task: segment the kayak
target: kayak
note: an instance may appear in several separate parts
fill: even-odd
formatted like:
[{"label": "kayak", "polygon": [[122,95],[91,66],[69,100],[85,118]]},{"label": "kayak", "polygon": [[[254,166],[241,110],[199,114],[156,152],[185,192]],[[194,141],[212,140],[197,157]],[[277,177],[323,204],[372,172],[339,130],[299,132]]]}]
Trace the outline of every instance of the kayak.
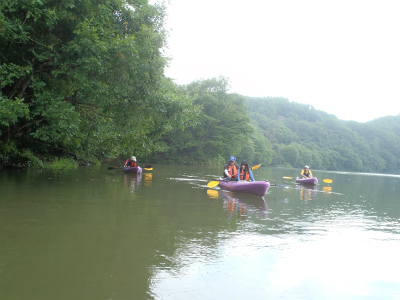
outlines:
[{"label": "kayak", "polygon": [[315,177],[311,177],[313,178],[306,178],[300,179],[302,178],[296,178],[296,183],[305,184],[316,185],[318,183],[318,179]]},{"label": "kayak", "polygon": [[218,185],[221,189],[234,192],[250,194],[262,197],[266,192],[270,185],[271,184],[267,181],[260,181],[248,182],[226,181],[219,181]]},{"label": "kayak", "polygon": [[138,174],[142,172],[142,168],[140,167],[124,167],[123,170],[126,173],[131,173]]}]

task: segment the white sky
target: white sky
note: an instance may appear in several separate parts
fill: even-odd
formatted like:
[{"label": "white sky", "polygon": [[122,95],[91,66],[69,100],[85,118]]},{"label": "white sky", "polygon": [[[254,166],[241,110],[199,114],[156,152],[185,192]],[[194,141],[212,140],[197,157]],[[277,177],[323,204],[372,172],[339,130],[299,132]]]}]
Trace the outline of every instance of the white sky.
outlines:
[{"label": "white sky", "polygon": [[246,96],[262,97],[277,96],[287,98],[291,101],[313,105],[315,109],[336,115],[339,119],[363,122],[384,116],[400,114],[400,0],[246,0],[169,0],[167,11],[168,15],[166,27],[170,32],[166,54],[172,60],[165,74],[179,84],[186,84],[195,80],[223,76],[229,78],[231,83],[230,91]]}]

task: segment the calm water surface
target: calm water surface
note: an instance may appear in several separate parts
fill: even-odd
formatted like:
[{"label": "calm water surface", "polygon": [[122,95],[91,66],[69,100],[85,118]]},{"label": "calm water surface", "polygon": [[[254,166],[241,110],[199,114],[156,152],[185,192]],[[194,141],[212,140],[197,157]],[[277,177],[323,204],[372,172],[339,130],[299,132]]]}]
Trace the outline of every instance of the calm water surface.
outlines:
[{"label": "calm water surface", "polygon": [[[297,177],[301,170],[270,168],[261,168],[253,172],[257,180],[269,180],[272,185],[263,198],[221,191],[217,188],[209,189],[206,184],[220,175],[222,168],[154,165],[154,169],[141,175],[125,175],[119,170],[107,170],[107,166],[82,168],[71,171],[0,171],[0,299],[36,300],[91,299],[101,300],[150,299],[162,300],[311,299],[400,299],[400,176],[312,171],[321,181],[316,187],[299,186],[283,176]],[[334,180],[329,184],[322,182],[324,178]]]}]

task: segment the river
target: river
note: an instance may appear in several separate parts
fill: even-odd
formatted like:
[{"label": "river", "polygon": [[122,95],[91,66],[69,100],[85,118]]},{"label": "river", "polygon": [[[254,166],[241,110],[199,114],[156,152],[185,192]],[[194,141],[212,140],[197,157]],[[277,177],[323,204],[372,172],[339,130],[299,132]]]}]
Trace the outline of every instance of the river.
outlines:
[{"label": "river", "polygon": [[[400,299],[400,175],[390,175],[312,171],[320,183],[314,187],[296,185],[294,180],[282,177],[296,177],[301,170],[262,167],[254,171],[255,180],[270,180],[271,186],[263,198],[207,188],[207,183],[217,178],[222,172],[222,167],[201,167],[154,165],[152,170],[139,175],[126,175],[120,169],[108,170],[106,166],[91,166],[69,171],[31,170],[0,170],[0,300],[130,300],[195,300],[336,299]],[[325,183],[322,179],[332,179],[332,183]]]}]

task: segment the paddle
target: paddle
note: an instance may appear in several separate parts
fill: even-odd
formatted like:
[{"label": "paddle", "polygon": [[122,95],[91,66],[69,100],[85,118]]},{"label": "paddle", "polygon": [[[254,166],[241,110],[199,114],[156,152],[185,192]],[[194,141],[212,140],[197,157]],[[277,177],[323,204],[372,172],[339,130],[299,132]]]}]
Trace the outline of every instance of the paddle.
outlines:
[{"label": "paddle", "polygon": [[121,167],[108,167],[108,170],[121,169],[123,168]]},{"label": "paddle", "polygon": [[[212,181],[208,183],[207,186],[211,188],[216,187],[219,183],[219,181]],[[249,170],[254,170],[258,169],[261,165],[262,164],[259,164],[254,166]]]},{"label": "paddle", "polygon": [[[123,167],[108,167],[108,170],[123,169]],[[143,168],[146,170],[153,170],[153,167],[150,165],[148,165]]]},{"label": "paddle", "polygon": [[[331,183],[334,181],[331,179],[323,179],[323,182],[327,183]],[[282,178],[287,179],[295,179],[292,177],[287,177],[285,176]]]},{"label": "paddle", "polygon": [[210,188],[216,187],[219,183],[219,181],[212,181],[210,182],[206,185]]}]

